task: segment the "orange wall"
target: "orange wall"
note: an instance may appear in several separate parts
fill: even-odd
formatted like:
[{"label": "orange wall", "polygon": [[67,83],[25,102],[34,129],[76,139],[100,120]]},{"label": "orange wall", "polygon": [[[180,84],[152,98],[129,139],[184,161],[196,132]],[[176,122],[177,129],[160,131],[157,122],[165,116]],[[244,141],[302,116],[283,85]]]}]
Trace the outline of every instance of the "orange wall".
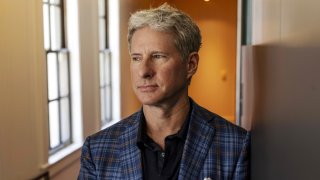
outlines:
[{"label": "orange wall", "polygon": [[187,4],[179,0],[172,0],[176,7],[185,11],[197,22],[201,30],[203,39],[203,44],[200,50],[200,55],[199,68],[197,73],[193,78],[190,89],[190,96],[197,102],[208,109],[234,122],[235,120],[235,106],[236,76],[236,35],[237,31],[236,27],[237,21],[237,0],[215,0],[208,2],[194,0]]},{"label": "orange wall", "polygon": [[[200,62],[198,71],[192,81],[190,88],[190,96],[198,103],[210,110],[234,122],[235,118],[235,106],[236,72],[236,40],[237,8],[237,0],[215,0],[210,2],[206,2],[197,0],[189,0],[188,2],[179,0],[166,1],[175,7],[184,11],[190,15],[198,24],[202,32],[203,41],[203,45],[200,51]],[[155,6],[160,4],[165,1],[157,0],[150,1],[140,0],[129,0],[125,2],[121,1],[122,6],[121,13],[121,39],[121,44],[122,78],[122,106],[122,116],[128,115],[138,109],[140,105],[135,98],[131,89],[129,69],[129,58],[127,50],[126,38],[127,26],[127,20],[130,14],[136,10],[150,7],[150,5]]]}]

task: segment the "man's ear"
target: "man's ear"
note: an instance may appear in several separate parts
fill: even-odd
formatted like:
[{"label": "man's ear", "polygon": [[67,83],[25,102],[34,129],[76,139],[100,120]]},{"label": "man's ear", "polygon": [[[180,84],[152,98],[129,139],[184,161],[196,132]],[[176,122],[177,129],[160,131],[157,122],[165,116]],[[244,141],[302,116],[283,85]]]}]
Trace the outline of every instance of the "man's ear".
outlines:
[{"label": "man's ear", "polygon": [[187,61],[187,75],[188,79],[192,80],[191,79],[192,77],[196,72],[198,67],[199,57],[199,56],[198,52],[193,52],[189,54]]}]

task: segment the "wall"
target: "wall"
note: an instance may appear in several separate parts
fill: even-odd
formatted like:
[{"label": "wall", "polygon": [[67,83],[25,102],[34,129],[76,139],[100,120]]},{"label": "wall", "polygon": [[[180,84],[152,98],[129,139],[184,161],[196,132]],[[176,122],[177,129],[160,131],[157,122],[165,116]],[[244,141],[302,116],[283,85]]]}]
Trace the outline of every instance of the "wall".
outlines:
[{"label": "wall", "polygon": [[198,72],[197,72],[192,81],[190,88],[190,96],[197,102],[208,109],[228,119],[233,122],[235,122],[236,92],[236,57],[237,23],[237,0],[232,0],[226,1],[220,0],[216,0],[208,2],[194,0],[187,3],[178,0],[174,0],[172,3],[177,7],[188,13],[198,24],[202,33],[203,42],[202,47],[200,50],[200,59]]},{"label": "wall", "polygon": [[319,1],[309,0],[304,1],[274,0],[259,0],[253,1],[252,38],[253,46],[251,47],[252,55],[253,75],[252,80],[254,91],[252,115],[253,119],[252,134],[251,164],[252,179],[317,179],[320,175],[319,168],[320,154],[319,156],[320,146],[318,142],[320,122],[319,124],[320,114],[319,110],[320,104],[320,97],[319,93],[320,87],[319,79],[320,55],[319,51],[320,45]]},{"label": "wall", "polygon": [[288,44],[297,46],[302,45],[302,46],[319,42],[319,33],[320,26],[319,21],[320,19],[318,15],[318,7],[319,3],[313,0],[300,1],[296,0],[291,1],[285,0],[256,0],[252,2],[253,9],[252,18],[252,40],[254,45],[270,43],[277,43]]},{"label": "wall", "polygon": [[0,179],[22,179],[31,178],[41,172],[41,165],[46,162],[48,144],[43,141],[48,138],[47,134],[46,111],[46,90],[43,85],[46,80],[44,75],[45,63],[45,58],[43,48],[43,38],[38,34],[43,34],[42,29],[42,7],[40,1],[32,0],[20,0],[19,2],[10,0],[2,0],[0,3],[0,20],[1,24],[0,29],[0,80],[1,84],[0,91],[1,98],[0,105]]},{"label": "wall", "polygon": [[82,81],[81,80],[82,89],[83,119],[84,137],[86,137],[99,129],[100,129],[100,105],[99,72],[99,61],[98,52],[99,48],[98,43],[99,43],[98,38],[98,6],[96,1],[78,0],[79,13],[79,25],[80,49],[81,75]]},{"label": "wall", "polygon": [[[47,87],[45,55],[43,45],[42,6],[42,0],[21,0],[17,1],[7,0],[2,0],[0,3],[0,20],[1,24],[0,31],[0,79],[1,85],[0,92],[1,96],[0,105],[0,179],[31,179],[46,170],[50,170],[50,175],[52,179],[75,179],[79,171],[79,165],[80,149],[76,150],[64,159],[54,164],[48,164],[48,142]],[[97,12],[96,1],[91,2],[83,0],[78,2],[79,12],[79,32],[81,37],[79,49],[77,50],[79,54],[72,52],[72,57],[77,56],[82,65],[76,65],[81,67],[81,76],[82,80],[78,83],[84,87],[81,94],[83,101],[78,104],[83,111],[78,111],[74,116],[83,117],[84,125],[84,137],[97,131],[100,129],[98,88],[99,84],[98,77],[98,54],[97,19]]]}]

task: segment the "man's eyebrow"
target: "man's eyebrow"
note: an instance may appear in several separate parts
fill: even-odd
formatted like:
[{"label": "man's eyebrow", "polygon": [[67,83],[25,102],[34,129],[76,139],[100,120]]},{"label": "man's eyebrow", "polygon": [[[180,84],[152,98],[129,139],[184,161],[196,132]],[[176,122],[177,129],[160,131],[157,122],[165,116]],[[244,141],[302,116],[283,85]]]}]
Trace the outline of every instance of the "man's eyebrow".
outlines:
[{"label": "man's eyebrow", "polygon": [[129,55],[133,56],[137,56],[142,54],[140,53],[132,53]]},{"label": "man's eyebrow", "polygon": [[163,51],[151,51],[151,54],[158,54],[156,53],[165,54],[169,54]]},{"label": "man's eyebrow", "polygon": [[[153,50],[155,51],[151,51],[150,54],[158,54],[156,53],[167,55],[168,53],[163,51]],[[134,52],[129,54],[131,55],[129,56],[141,56],[142,54],[143,53]]]}]

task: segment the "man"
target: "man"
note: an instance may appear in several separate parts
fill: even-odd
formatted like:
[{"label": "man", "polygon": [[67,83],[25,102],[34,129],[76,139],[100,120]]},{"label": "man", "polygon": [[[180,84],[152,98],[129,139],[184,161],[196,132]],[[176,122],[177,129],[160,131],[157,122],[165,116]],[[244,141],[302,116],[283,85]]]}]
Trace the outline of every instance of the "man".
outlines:
[{"label": "man", "polygon": [[201,44],[201,37],[199,28],[189,16],[167,4],[164,4],[158,8],[140,11],[131,15],[129,22],[128,37],[129,51],[131,58],[131,78],[134,92],[142,104],[142,110],[110,127],[87,138],[83,147],[81,159],[81,169],[78,179],[151,179],[155,180],[176,179],[182,180],[197,179],[248,179],[248,157],[249,135],[245,130],[230,123],[219,116],[197,105],[188,95],[188,87],[197,69],[199,58],[198,52]]}]

